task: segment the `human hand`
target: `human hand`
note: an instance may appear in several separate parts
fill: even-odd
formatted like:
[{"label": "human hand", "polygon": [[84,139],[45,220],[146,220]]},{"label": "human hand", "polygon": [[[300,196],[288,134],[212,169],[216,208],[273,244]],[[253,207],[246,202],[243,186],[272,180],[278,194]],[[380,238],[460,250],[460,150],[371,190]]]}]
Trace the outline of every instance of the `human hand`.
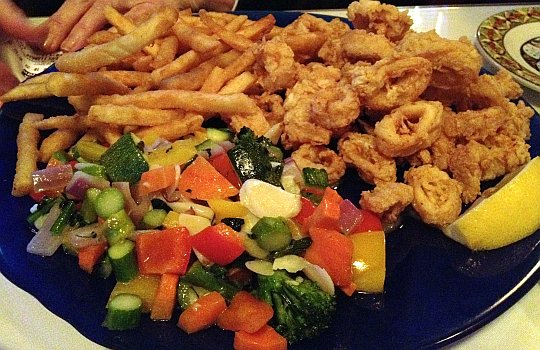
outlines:
[{"label": "human hand", "polygon": [[149,14],[153,13],[158,9],[167,6],[183,9],[190,7],[194,9],[205,8],[212,10],[221,11],[230,10],[234,4],[234,0],[66,0],[57,12],[50,17],[47,23],[49,30],[48,35],[43,46],[44,50],[48,52],[53,52],[61,49],[64,51],[76,51],[84,46],[87,38],[95,32],[103,28],[107,22],[104,16],[104,8],[109,4],[119,11],[125,13],[126,16],[136,22],[147,17]]},{"label": "human hand", "polygon": [[31,23],[26,16],[25,13],[10,0],[0,0],[0,20],[0,33],[4,33],[14,38],[24,40],[31,44],[38,45],[42,44],[47,34],[47,28],[44,24],[37,26]]}]

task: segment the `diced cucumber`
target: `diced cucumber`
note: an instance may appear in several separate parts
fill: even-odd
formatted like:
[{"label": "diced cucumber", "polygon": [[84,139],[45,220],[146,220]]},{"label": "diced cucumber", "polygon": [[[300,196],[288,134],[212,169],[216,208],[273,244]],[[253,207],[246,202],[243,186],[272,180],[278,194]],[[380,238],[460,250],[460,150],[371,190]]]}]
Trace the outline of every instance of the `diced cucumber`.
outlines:
[{"label": "diced cucumber", "polygon": [[260,247],[268,251],[278,251],[287,247],[292,239],[290,230],[285,219],[281,217],[263,217],[252,227],[252,236]]},{"label": "diced cucumber", "polygon": [[147,212],[146,212],[144,216],[142,221],[145,227],[150,229],[157,228],[161,226],[164,220],[167,215],[167,211],[163,209],[153,209]]},{"label": "diced cucumber", "polygon": [[108,217],[106,221],[107,225],[107,229],[105,230],[105,234],[110,245],[113,245],[125,239],[132,233],[135,231],[135,226],[131,219],[128,215],[126,211],[123,209]]},{"label": "diced cucumber", "polygon": [[76,145],[78,155],[87,161],[92,163],[96,163],[100,161],[102,155],[107,151],[107,147],[106,147],[95,142],[90,141],[80,140]]},{"label": "diced cucumber", "polygon": [[115,296],[110,300],[107,306],[107,314],[103,324],[103,326],[111,330],[125,330],[137,328],[139,326],[142,306],[142,301],[140,297],[132,294],[121,293]]},{"label": "diced cucumber", "polygon": [[135,245],[132,241],[124,240],[109,247],[107,253],[111,263],[113,271],[118,282],[127,282],[134,278],[138,273],[137,263],[136,262]]},{"label": "diced cucumber", "polygon": [[207,128],[206,130],[208,139],[215,142],[220,142],[224,141],[231,140],[233,133],[227,129],[221,128]]},{"label": "diced cucumber", "polygon": [[126,133],[105,151],[100,158],[100,163],[104,166],[109,179],[113,182],[129,182],[130,184],[134,184],[140,180],[141,174],[149,170],[149,166],[142,151],[138,146],[138,141],[136,142],[132,133]]},{"label": "diced cucumber", "polygon": [[97,214],[95,210],[95,202],[97,197],[101,192],[101,190],[96,188],[90,188],[85,192],[85,196],[81,206],[80,213],[83,219],[87,224],[92,223],[97,221]]},{"label": "diced cucumber", "polygon": [[184,281],[180,280],[178,284],[177,293],[178,304],[183,311],[190,305],[198,299],[198,295],[190,284]]},{"label": "diced cucumber", "polygon": [[106,219],[113,214],[123,209],[125,204],[124,197],[121,191],[113,187],[102,190],[97,196],[95,200],[95,210],[98,216],[102,218]]}]

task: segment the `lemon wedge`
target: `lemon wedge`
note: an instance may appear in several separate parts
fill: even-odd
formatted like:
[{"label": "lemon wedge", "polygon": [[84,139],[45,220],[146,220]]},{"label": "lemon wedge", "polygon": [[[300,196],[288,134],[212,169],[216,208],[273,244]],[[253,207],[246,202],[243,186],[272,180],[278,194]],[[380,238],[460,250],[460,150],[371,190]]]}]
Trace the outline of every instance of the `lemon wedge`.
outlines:
[{"label": "lemon wedge", "polygon": [[445,235],[473,250],[489,250],[498,248],[508,245],[526,237],[540,228],[540,157],[536,157],[522,167],[504,177],[494,189],[485,191],[483,195],[476,200],[473,205],[457,218],[454,222],[443,229]]}]

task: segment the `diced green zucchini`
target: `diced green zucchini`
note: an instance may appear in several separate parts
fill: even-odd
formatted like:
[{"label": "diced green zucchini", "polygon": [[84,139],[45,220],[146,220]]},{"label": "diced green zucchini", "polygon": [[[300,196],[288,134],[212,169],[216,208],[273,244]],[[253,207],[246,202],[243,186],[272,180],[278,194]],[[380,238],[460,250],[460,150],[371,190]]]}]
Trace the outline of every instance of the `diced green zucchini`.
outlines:
[{"label": "diced green zucchini", "polygon": [[207,135],[208,139],[217,143],[224,141],[231,140],[233,135],[233,133],[227,129],[221,128],[207,128]]},{"label": "diced green zucchini", "polygon": [[128,282],[136,276],[138,275],[138,270],[136,261],[135,244],[129,240],[124,240],[110,246],[107,251],[108,256],[110,259],[111,265],[117,281],[122,282]]},{"label": "diced green zucchini", "polygon": [[129,182],[130,184],[134,184],[140,180],[142,173],[149,170],[149,166],[141,150],[138,145],[139,142],[134,139],[135,136],[131,133],[125,134],[112,145],[103,153],[100,159],[100,163],[104,166],[109,179],[113,182]]},{"label": "diced green zucchini", "polygon": [[135,226],[133,222],[124,209],[123,209],[108,217],[106,221],[107,225],[105,232],[106,237],[110,245],[113,245],[127,238],[131,234],[135,231]]},{"label": "diced green zucchini", "polygon": [[106,147],[95,142],[81,140],[76,145],[78,155],[88,162],[95,163],[99,162],[103,154],[107,151],[107,147]]},{"label": "diced green zucchini", "polygon": [[90,175],[103,178],[107,178],[105,167],[101,165],[95,164],[90,164],[89,162],[89,164],[81,169],[79,170]]},{"label": "diced green zucchini", "polygon": [[136,295],[124,293],[122,293],[113,297],[109,302],[107,306],[107,314],[103,324],[103,326],[111,330],[117,330],[119,331],[137,328],[139,326],[142,310],[142,301],[140,297]]},{"label": "diced green zucchini", "polygon": [[65,151],[61,150],[60,151],[56,151],[52,154],[51,158],[56,159],[65,164],[71,160],[71,157]]},{"label": "diced green zucchini", "polygon": [[195,146],[197,151],[199,152],[202,151],[209,151],[218,144],[215,141],[208,139]]},{"label": "diced green zucchini", "polygon": [[290,230],[285,219],[281,217],[263,217],[254,225],[251,231],[254,239],[260,247],[268,251],[278,251],[287,247],[290,243],[292,238]]},{"label": "diced green zucchini", "polygon": [[144,214],[142,221],[145,227],[145,228],[152,229],[157,228],[161,226],[164,220],[167,215],[167,211],[163,209],[153,209],[149,211]]},{"label": "diced green zucchini", "polygon": [[95,199],[95,203],[94,208],[98,216],[102,218],[106,219],[113,214],[123,209],[124,209],[125,202],[124,197],[121,191],[116,188],[111,187],[104,189],[99,193]]}]

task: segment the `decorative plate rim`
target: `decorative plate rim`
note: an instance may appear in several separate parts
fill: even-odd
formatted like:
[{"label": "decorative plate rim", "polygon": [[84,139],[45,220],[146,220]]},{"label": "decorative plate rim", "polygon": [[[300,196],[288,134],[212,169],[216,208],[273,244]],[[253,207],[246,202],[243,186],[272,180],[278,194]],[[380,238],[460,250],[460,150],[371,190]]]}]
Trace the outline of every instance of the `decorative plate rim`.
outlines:
[{"label": "decorative plate rim", "polygon": [[522,25],[533,23],[540,23],[540,7],[536,6],[531,6],[502,11],[492,15],[483,20],[477,28],[476,37],[478,46],[483,56],[497,66],[507,70],[523,85],[537,91],[540,91],[540,74],[535,74],[511,57],[506,48],[503,41],[505,36],[510,30]]}]

